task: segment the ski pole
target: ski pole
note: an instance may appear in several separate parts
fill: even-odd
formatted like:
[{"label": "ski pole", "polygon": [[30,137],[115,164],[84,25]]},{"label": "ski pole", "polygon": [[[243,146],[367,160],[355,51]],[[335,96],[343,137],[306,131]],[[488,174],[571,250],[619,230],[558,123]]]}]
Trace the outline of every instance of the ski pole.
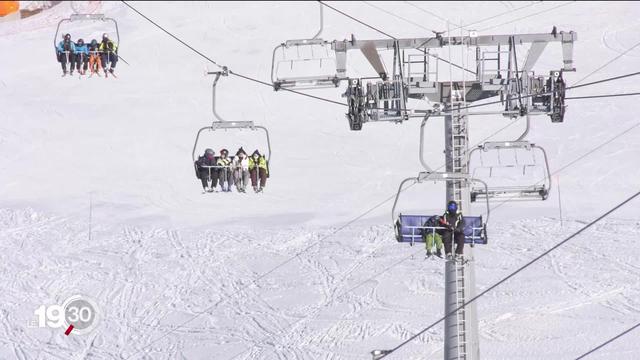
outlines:
[{"label": "ski pole", "polygon": [[119,55],[118,54],[118,59],[123,61],[123,62],[129,66],[131,65],[123,58]]}]

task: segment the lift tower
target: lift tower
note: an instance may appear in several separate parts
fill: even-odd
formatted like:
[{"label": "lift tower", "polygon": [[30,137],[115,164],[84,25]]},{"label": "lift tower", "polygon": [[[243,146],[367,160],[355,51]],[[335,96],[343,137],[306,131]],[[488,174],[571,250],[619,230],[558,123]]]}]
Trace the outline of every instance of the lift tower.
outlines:
[{"label": "lift tower", "polygon": [[[420,137],[420,159],[424,169],[417,177],[404,179],[399,188],[392,211],[392,217],[398,242],[424,242],[422,233],[442,228],[423,225],[433,215],[408,215],[395,212],[399,197],[406,182],[445,181],[447,200],[455,200],[465,215],[465,243],[469,244],[462,260],[448,259],[445,263],[445,314],[449,314],[445,320],[444,360],[476,360],[480,358],[477,315],[475,303],[467,304],[468,300],[475,296],[475,276],[473,244],[487,244],[486,228],[489,218],[489,198],[492,193],[481,179],[474,179],[469,173],[469,116],[494,114],[512,118],[536,115],[548,115],[552,122],[563,122],[565,110],[565,84],[562,74],[566,71],[573,71],[573,44],[577,39],[577,33],[560,31],[555,28],[549,33],[501,35],[480,35],[473,31],[461,36],[443,36],[439,32],[435,37],[421,38],[358,40],[353,36],[348,40],[321,41],[325,47],[330,45],[334,53],[330,63],[335,63],[334,71],[322,78],[310,78],[308,74],[286,76],[286,85],[292,88],[321,88],[347,80],[347,89],[343,96],[347,99],[348,111],[346,115],[351,130],[362,130],[363,124],[370,122],[387,121],[401,123],[412,118],[423,118]],[[425,123],[431,117],[444,117],[446,171],[435,172],[423,159]],[[436,50],[461,46],[475,51],[475,69],[460,68],[473,75],[470,81],[466,75],[461,79],[441,79],[440,62],[455,64],[440,57]],[[534,74],[533,67],[549,43],[561,43],[563,66],[542,75]],[[363,55],[376,73],[376,77],[348,78],[347,73],[347,53],[355,49]],[[483,184],[487,211],[484,217],[470,215],[472,181]],[[498,111],[477,111],[470,104],[498,96],[503,108]],[[428,101],[432,108],[418,110],[409,108],[406,104],[412,99]],[[381,55],[382,51],[393,51],[393,69],[387,69]],[[315,39],[295,41],[297,47],[308,47],[320,42]],[[519,62],[517,51],[524,45],[529,47],[524,62]],[[373,357],[384,355],[384,350],[372,352]],[[274,89],[278,90],[283,83],[274,81]],[[302,59],[307,62],[319,60],[312,57]],[[506,147],[501,143],[496,147]]]}]

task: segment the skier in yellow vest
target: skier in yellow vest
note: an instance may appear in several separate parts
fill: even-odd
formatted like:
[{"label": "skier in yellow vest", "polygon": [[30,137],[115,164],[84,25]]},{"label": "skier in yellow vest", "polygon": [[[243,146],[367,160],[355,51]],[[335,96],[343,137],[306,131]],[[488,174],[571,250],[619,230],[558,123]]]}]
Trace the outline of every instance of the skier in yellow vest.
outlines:
[{"label": "skier in yellow vest", "polygon": [[268,167],[268,163],[264,155],[261,155],[258,150],[255,150],[252,155],[249,159],[249,171],[251,179],[252,187],[256,193],[262,192],[266,184],[266,180],[269,175]]}]

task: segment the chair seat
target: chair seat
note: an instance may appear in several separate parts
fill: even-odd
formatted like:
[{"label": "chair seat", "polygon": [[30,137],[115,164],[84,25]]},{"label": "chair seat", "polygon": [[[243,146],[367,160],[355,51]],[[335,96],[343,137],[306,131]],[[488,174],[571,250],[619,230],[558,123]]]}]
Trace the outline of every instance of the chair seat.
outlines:
[{"label": "chair seat", "polygon": [[[446,229],[442,227],[432,227],[424,226],[425,222],[436,215],[406,215],[400,214],[398,219],[395,224],[396,228],[396,237],[399,242],[407,242],[412,243],[421,242],[425,242],[423,235],[434,231]],[[482,221],[482,216],[464,216],[464,225],[465,243],[472,244],[487,244],[486,228]]]}]

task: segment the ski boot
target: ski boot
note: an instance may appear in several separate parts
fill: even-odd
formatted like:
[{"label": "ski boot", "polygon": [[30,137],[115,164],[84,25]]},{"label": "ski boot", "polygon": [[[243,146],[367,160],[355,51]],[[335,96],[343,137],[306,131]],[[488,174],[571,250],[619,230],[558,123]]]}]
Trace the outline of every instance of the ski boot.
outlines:
[{"label": "ski boot", "polygon": [[436,254],[435,254],[437,257],[442,258],[442,253],[441,249],[437,249]]},{"label": "ski boot", "polygon": [[447,253],[446,255],[446,259],[448,260],[452,260],[454,259],[452,254],[451,253]]}]

